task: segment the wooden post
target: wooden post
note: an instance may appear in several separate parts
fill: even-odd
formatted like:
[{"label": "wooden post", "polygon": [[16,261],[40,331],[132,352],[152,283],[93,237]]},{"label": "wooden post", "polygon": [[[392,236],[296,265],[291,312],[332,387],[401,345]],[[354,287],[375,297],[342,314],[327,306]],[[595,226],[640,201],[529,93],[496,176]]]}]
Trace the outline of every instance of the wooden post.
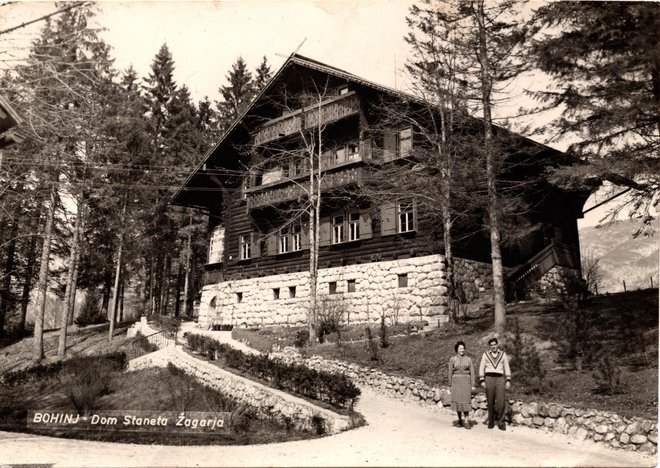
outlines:
[{"label": "wooden post", "polygon": [[623,280],[623,284],[624,292],[627,292],[625,280]]},{"label": "wooden post", "polygon": [[654,288],[653,279],[652,275],[651,277],[650,275],[650,279],[651,289],[653,289]]}]

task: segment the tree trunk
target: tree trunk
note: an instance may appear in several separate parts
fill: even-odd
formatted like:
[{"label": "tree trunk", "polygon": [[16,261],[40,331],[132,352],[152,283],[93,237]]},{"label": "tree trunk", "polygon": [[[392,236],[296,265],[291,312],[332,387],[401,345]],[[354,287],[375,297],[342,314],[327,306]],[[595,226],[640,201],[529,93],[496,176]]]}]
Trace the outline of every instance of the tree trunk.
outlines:
[{"label": "tree trunk", "polygon": [[37,258],[37,243],[39,239],[38,233],[38,228],[41,222],[42,214],[41,208],[39,208],[33,224],[32,225],[32,233],[30,238],[26,255],[26,263],[23,286],[21,301],[21,308],[19,318],[19,331],[22,332],[25,330],[25,326],[27,314],[27,310],[30,298],[30,292],[32,288],[32,277]]},{"label": "tree trunk", "polygon": [[15,254],[17,242],[18,228],[19,222],[18,222],[20,207],[20,202],[17,208],[14,212],[14,219],[13,219],[9,234],[9,243],[7,249],[5,268],[3,280],[2,289],[0,292],[0,336],[4,336],[4,328],[6,313],[10,309],[11,297],[11,280],[13,273],[15,262]]},{"label": "tree trunk", "polygon": [[42,251],[40,264],[39,277],[37,286],[38,292],[35,307],[34,341],[33,348],[33,359],[38,362],[44,358],[43,334],[46,300],[48,285],[49,264],[52,235],[56,206],[57,188],[57,181],[58,177],[56,174],[52,179],[49,206],[46,219],[46,225],[44,230]]},{"label": "tree trunk", "polygon": [[182,294],[181,287],[182,277],[184,276],[183,269],[183,263],[179,260],[178,264],[176,285],[175,292],[175,307],[174,316],[179,318],[180,312],[180,308],[181,292]]},{"label": "tree trunk", "polygon": [[57,356],[61,361],[66,355],[66,349],[67,329],[69,322],[69,311],[74,291],[76,286],[74,282],[74,272],[76,268],[76,261],[80,247],[80,234],[82,223],[82,202],[78,203],[78,212],[76,218],[70,254],[70,261],[67,276],[67,282],[65,292],[65,298],[64,303],[61,309],[60,328]]},{"label": "tree trunk", "polygon": [[[77,253],[74,264],[74,271],[72,283],[73,287],[71,291],[71,295],[69,309],[67,312],[68,318],[68,324],[71,325],[74,323],[75,315],[75,309],[77,289],[77,285],[79,274],[80,267],[81,248],[78,248],[76,253]],[[84,223],[84,220],[80,221]],[[82,226],[81,231],[82,233]]]},{"label": "tree trunk", "polygon": [[125,282],[126,284],[125,276],[125,268],[122,269],[120,286],[119,303],[119,323],[123,322],[124,320],[124,304]]},{"label": "tree trunk", "polygon": [[484,140],[486,163],[486,172],[488,195],[488,204],[490,231],[491,255],[493,283],[494,313],[494,326],[496,333],[501,335],[506,329],[506,319],[503,270],[500,242],[500,222],[498,210],[498,200],[496,184],[497,176],[494,165],[491,105],[492,79],[489,63],[484,8],[484,0],[479,0],[477,4],[476,17],[478,25],[479,41],[479,58],[481,73],[481,85],[484,122]]},{"label": "tree trunk", "polygon": [[113,292],[112,313],[110,320],[109,334],[108,338],[110,343],[112,341],[114,333],[115,323],[117,317],[119,290],[120,278],[122,269],[123,249],[123,239],[124,241],[123,230],[127,202],[127,198],[125,195],[124,199],[121,218],[121,225],[119,237],[119,242],[117,254],[117,258],[115,275]]},{"label": "tree trunk", "polygon": [[189,230],[187,238],[186,257],[184,287],[183,310],[183,315],[189,316],[189,288],[191,269],[191,234],[190,230],[192,225],[192,215],[190,215],[189,222]]}]

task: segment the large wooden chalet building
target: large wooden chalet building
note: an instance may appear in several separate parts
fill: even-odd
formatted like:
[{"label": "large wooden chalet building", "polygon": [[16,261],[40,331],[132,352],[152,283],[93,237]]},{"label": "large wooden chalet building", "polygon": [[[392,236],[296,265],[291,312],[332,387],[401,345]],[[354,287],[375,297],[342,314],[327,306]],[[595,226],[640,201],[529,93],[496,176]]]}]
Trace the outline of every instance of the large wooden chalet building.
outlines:
[{"label": "large wooden chalet building", "polygon": [[[306,322],[310,301],[308,220],[296,209],[306,202],[310,167],[302,151],[315,127],[323,126],[323,147],[320,225],[318,293],[321,303],[341,304],[345,320],[355,323],[379,321],[382,313],[392,321],[424,320],[434,324],[448,320],[448,296],[442,235],[438,235],[438,222],[417,206],[414,192],[393,201],[376,202],[360,194],[359,185],[375,167],[400,163],[401,156],[414,157],[415,141],[412,128],[404,126],[376,132],[382,117],[381,99],[405,96],[399,92],[373,83],[339,69],[293,54],[210,152],[173,198],[173,204],[206,210],[209,215],[209,252],[198,320],[203,327],[215,323],[255,326],[272,325],[299,325]],[[577,223],[587,194],[564,193],[548,185],[540,188],[543,200],[531,216],[539,226],[513,247],[503,249],[509,292],[556,289],[567,269],[580,270]],[[463,286],[462,302],[478,301],[491,293],[488,234],[483,232],[454,248],[456,278]],[[561,158],[563,154],[526,140],[547,156]],[[311,94],[321,99],[304,99]]]}]

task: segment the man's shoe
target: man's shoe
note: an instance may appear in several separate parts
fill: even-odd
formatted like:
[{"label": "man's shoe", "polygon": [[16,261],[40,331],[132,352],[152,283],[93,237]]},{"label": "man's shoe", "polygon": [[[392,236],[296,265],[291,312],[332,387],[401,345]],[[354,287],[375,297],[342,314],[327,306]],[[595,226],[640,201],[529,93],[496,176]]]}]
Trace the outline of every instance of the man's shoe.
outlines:
[{"label": "man's shoe", "polygon": [[464,420],[462,423],[462,424],[464,428],[469,430],[471,429],[471,425],[469,421],[470,420]]},{"label": "man's shoe", "polygon": [[499,429],[503,431],[507,430],[506,429],[506,427],[505,423],[499,423],[498,426]]},{"label": "man's shoe", "polygon": [[492,422],[488,422],[488,429],[490,429],[494,428],[494,423]]}]

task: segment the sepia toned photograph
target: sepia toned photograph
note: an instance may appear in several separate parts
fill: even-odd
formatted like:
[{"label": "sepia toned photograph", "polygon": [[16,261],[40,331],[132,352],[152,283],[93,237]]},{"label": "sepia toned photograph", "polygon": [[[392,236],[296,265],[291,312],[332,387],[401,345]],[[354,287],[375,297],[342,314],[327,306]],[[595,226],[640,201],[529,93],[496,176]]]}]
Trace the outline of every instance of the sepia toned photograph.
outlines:
[{"label": "sepia toned photograph", "polygon": [[0,467],[403,467],[657,467],[660,225],[660,4],[652,1],[428,0],[132,0],[0,1]]}]

